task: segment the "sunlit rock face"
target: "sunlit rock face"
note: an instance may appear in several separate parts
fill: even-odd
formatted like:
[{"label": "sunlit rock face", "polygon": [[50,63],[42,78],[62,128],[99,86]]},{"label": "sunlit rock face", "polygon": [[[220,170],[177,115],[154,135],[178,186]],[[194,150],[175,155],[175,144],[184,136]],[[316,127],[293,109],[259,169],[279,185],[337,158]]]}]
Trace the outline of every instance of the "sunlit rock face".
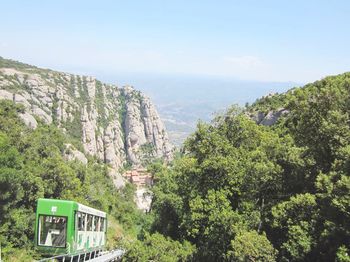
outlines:
[{"label": "sunlit rock face", "polygon": [[134,166],[141,166],[151,158],[163,158],[166,162],[172,159],[174,147],[170,144],[166,130],[155,108],[150,99],[130,86],[120,87],[100,82],[93,77],[69,74],[35,67],[4,59],[0,57],[0,99],[7,99],[23,106],[24,110],[20,117],[29,128],[36,128],[40,121],[47,124],[55,124],[74,140],[80,143],[84,154],[95,156],[115,169],[119,168],[128,163]]}]

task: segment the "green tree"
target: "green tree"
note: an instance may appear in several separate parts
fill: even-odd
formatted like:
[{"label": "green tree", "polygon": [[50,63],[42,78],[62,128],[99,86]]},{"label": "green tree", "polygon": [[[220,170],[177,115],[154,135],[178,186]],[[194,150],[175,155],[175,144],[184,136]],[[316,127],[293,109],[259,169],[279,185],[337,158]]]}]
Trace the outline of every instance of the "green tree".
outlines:
[{"label": "green tree", "polygon": [[276,261],[277,252],[267,238],[265,234],[261,235],[254,231],[241,231],[235,238],[231,243],[232,251],[229,251],[227,257],[231,261],[251,262],[264,261],[270,261],[268,262]]},{"label": "green tree", "polygon": [[122,260],[129,261],[150,261],[165,262],[186,261],[190,260],[195,249],[189,242],[179,243],[181,242],[171,240],[170,238],[167,238],[160,234],[156,233],[151,235],[147,234],[142,242],[138,240],[127,245],[127,251]]}]

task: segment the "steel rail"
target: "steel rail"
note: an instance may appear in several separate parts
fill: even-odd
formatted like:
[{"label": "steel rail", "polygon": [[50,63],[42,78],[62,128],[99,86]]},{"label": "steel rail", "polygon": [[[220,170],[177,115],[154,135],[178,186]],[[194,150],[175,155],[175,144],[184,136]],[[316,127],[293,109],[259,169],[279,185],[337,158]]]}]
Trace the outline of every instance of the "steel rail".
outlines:
[{"label": "steel rail", "polygon": [[81,253],[60,255],[48,258],[44,258],[36,262],[46,262],[56,261],[69,262],[78,261],[105,262],[115,261],[119,260],[124,255],[125,251],[126,250],[120,249],[108,251],[97,250]]}]

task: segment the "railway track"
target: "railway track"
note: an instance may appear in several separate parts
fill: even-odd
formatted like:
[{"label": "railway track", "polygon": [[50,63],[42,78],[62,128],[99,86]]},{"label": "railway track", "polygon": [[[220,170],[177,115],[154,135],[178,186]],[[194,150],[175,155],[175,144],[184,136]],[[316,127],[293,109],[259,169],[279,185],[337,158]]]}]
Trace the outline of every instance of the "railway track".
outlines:
[{"label": "railway track", "polygon": [[105,251],[94,251],[87,253],[73,254],[75,255],[68,254],[56,256],[39,260],[38,262],[54,262],[58,261],[63,262],[83,262],[87,261],[92,262],[109,262],[120,261],[125,252],[125,250],[121,249],[115,249],[117,250]]}]

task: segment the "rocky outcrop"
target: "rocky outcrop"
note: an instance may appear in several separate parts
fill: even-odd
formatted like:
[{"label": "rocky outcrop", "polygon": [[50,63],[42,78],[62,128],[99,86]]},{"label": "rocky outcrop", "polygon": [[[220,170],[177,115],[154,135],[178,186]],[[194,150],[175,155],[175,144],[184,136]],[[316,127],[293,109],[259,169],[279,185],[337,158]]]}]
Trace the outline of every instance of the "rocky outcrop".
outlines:
[{"label": "rocky outcrop", "polygon": [[172,159],[173,148],[170,143],[168,137],[167,133],[165,131],[165,127],[158,114],[154,106],[151,102],[149,98],[144,97],[141,101],[141,106],[142,120],[145,128],[145,132],[146,140],[150,143],[154,145],[155,149],[155,153],[157,158],[164,156],[168,160]]},{"label": "rocky outcrop", "polygon": [[171,159],[173,151],[173,147],[170,143],[167,134],[166,134],[164,125],[159,116],[154,106],[148,97],[146,97],[140,93],[135,93],[131,87],[125,87],[123,93],[126,98],[125,132],[126,140],[127,156],[132,162],[140,164],[140,163],[144,158],[153,157],[158,158],[163,157],[167,160]]},{"label": "rocky outcrop", "polygon": [[116,170],[111,168],[110,170],[109,168],[109,176],[112,178],[114,186],[118,189],[123,188],[125,186],[126,182],[126,181],[123,177],[119,172],[116,172]]},{"label": "rocky outcrop", "polygon": [[27,126],[32,129],[36,129],[38,124],[36,120],[32,115],[27,112],[23,112],[25,113],[20,113],[19,116],[26,125]]},{"label": "rocky outcrop", "polygon": [[247,115],[253,120],[257,123],[260,124],[263,120],[265,118],[265,114],[262,112],[251,113],[247,112]]},{"label": "rocky outcrop", "polygon": [[140,153],[140,146],[147,143],[145,135],[145,127],[142,121],[141,116],[140,101],[141,97],[135,96],[133,92],[131,87],[126,87],[124,90],[124,94],[127,100],[126,104],[125,127],[126,144],[127,152],[129,159],[133,162],[137,163],[138,161],[137,155]]},{"label": "rocky outcrop", "polygon": [[252,119],[258,124],[266,126],[271,126],[275,124],[280,118],[282,116],[289,113],[289,110],[283,108],[279,108],[279,109],[270,111],[266,114],[265,114],[262,112],[248,113],[248,116]]},{"label": "rocky outcrop", "polygon": [[80,162],[85,165],[87,165],[88,161],[85,155],[80,151],[76,149],[73,145],[69,144],[65,144],[66,147],[63,154],[64,157],[67,161],[71,161],[76,160]]},{"label": "rocky outcrop", "polygon": [[134,201],[136,204],[137,208],[147,213],[148,212],[150,211],[152,200],[153,195],[151,191],[147,188],[137,188],[136,191],[134,199]]},{"label": "rocky outcrop", "polygon": [[[92,77],[75,75],[37,68],[21,64],[21,66],[7,67],[12,61],[6,60],[6,68],[0,68],[0,99],[8,99],[23,105],[25,112],[19,116],[29,128],[36,128],[39,121],[48,124],[53,123],[62,129],[68,136],[81,141],[85,154],[95,156],[116,169],[121,167],[128,162],[134,166],[140,166],[149,158],[163,158],[170,161],[173,153],[173,147],[170,143],[164,126],[154,106],[149,98],[129,86],[121,88],[113,85],[105,84]],[[66,157],[70,159],[77,159],[85,162],[84,158],[75,151],[70,149],[74,153]]]},{"label": "rocky outcrop", "polygon": [[122,127],[117,119],[116,119],[110,123],[107,127],[104,132],[103,140],[102,142],[104,146],[104,158],[106,163],[111,165],[115,167],[121,166],[126,160],[127,157],[125,151],[125,146]]},{"label": "rocky outcrop", "polygon": [[13,94],[5,90],[0,90],[0,99],[4,99],[13,100]]},{"label": "rocky outcrop", "polygon": [[282,115],[290,113],[289,112],[289,111],[283,108],[282,108],[275,111],[269,111],[268,113],[259,124],[266,126],[270,126],[275,124]]}]

